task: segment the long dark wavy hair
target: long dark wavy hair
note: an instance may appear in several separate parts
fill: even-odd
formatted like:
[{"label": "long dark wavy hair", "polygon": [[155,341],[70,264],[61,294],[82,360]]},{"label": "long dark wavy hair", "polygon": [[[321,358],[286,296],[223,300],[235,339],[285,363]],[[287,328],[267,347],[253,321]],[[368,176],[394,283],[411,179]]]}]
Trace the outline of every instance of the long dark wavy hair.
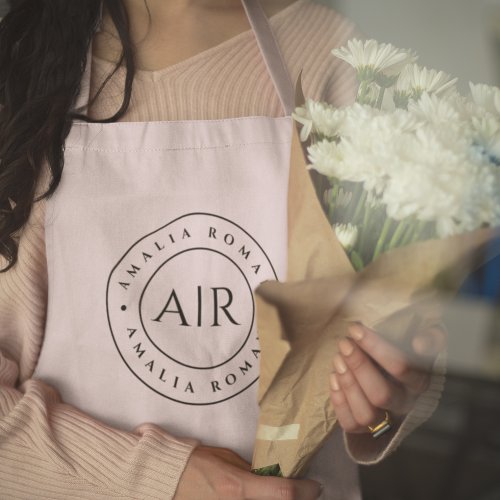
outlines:
[{"label": "long dark wavy hair", "polygon": [[[74,119],[105,123],[118,120],[125,113],[129,106],[135,69],[133,47],[129,32],[129,18],[121,0],[10,0],[10,11],[0,23],[0,254],[8,262],[0,272],[5,272],[17,263],[19,236],[28,219],[34,203],[51,196],[59,184],[64,164],[64,144]],[[105,81],[93,99],[97,97],[104,86],[122,64],[126,69],[123,101],[118,111],[112,116],[103,120],[93,120],[73,109],[80,90],[80,84],[86,65],[89,46],[98,26],[103,8],[107,9],[121,40],[122,54],[113,72]],[[42,171],[48,165],[51,177],[48,191],[35,198],[37,185]]]}]

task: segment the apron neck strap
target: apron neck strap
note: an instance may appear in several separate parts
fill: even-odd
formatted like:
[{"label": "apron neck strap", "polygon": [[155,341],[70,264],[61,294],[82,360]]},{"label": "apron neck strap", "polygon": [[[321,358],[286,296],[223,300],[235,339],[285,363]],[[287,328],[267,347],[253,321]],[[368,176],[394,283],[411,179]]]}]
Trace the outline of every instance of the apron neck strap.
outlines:
[{"label": "apron neck strap", "polygon": [[[262,55],[284,110],[285,115],[289,117],[294,109],[295,102],[293,85],[282,54],[269,22],[258,0],[242,0],[243,6]],[[86,67],[82,78],[80,92],[73,109],[86,114],[90,98],[92,54],[92,42],[91,40],[87,54]],[[100,29],[102,18],[102,2],[101,7],[100,14],[96,28],[96,34]]]},{"label": "apron neck strap", "polygon": [[263,10],[259,0],[242,0],[243,5],[249,22],[257,40],[258,45],[281,102],[286,116],[290,115],[294,109],[295,102],[293,85],[282,54],[269,22]]}]

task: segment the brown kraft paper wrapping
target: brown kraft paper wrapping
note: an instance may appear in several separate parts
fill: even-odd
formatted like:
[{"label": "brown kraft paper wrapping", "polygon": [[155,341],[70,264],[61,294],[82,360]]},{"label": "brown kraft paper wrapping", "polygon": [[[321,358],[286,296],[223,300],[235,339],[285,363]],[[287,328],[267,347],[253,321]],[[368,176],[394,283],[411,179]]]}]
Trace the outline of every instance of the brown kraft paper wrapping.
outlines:
[{"label": "brown kraft paper wrapping", "polygon": [[[348,322],[361,321],[410,353],[411,334],[428,324],[439,322],[443,308],[451,296],[450,292],[457,288],[472,266],[472,254],[493,236],[493,230],[485,229],[443,240],[432,240],[397,249],[382,255],[358,275],[352,270],[344,275],[288,283],[268,282],[261,285],[256,292],[259,298],[258,307],[264,307],[267,318],[266,327],[259,330],[261,343],[260,410],[259,428],[253,462],[254,469],[279,463],[284,477],[297,477],[302,473],[313,453],[320,447],[334,427],[336,420],[330,401],[329,377],[336,348],[336,340],[346,335]],[[439,277],[441,282],[446,275],[446,290],[431,287]]]}]

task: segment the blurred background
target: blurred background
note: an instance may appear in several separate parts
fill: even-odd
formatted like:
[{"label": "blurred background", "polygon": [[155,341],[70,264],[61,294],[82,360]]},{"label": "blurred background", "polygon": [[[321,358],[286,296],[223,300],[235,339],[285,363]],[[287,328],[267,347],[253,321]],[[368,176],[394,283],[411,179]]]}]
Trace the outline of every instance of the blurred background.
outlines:
[{"label": "blurred background", "polygon": [[[479,261],[490,260],[469,278],[449,310],[445,319],[450,333],[448,375],[444,394],[434,416],[409,437],[393,455],[380,464],[361,468],[364,500],[500,500],[500,258],[500,239],[496,240],[479,257]],[[330,5],[355,22],[365,36],[417,51],[422,65],[442,70],[460,78],[459,89],[467,92],[469,81],[500,85],[500,0],[317,0]],[[7,12],[6,0],[0,0],[0,17]]]},{"label": "blurred background", "polygon": [[498,84],[500,80],[500,0],[321,0],[326,4],[331,6],[352,20],[366,37],[392,43],[398,47],[414,49],[419,55],[420,64],[442,70],[459,78],[462,85],[461,91],[468,88],[468,82],[479,83]]}]

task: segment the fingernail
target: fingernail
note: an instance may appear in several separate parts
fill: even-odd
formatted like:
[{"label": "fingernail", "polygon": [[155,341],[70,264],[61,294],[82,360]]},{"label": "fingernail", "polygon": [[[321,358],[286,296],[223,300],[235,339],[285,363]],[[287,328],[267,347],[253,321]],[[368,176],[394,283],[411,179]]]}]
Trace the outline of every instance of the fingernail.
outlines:
[{"label": "fingernail", "polygon": [[331,374],[330,375],[330,381],[331,389],[335,391],[339,391],[340,389],[336,375],[333,373]]},{"label": "fingernail", "polygon": [[354,349],[352,342],[347,339],[340,339],[338,343],[339,349],[342,354],[346,356],[350,356],[353,353]]},{"label": "fingernail", "polygon": [[360,324],[354,323],[349,326],[349,331],[351,336],[357,341],[359,341],[363,339],[364,335],[365,334],[364,329]]},{"label": "fingernail", "polygon": [[425,335],[421,335],[414,338],[412,342],[412,346],[415,352],[423,356],[428,356],[437,354],[436,346],[433,338]]},{"label": "fingernail", "polygon": [[342,374],[346,373],[347,369],[347,367],[340,355],[335,355],[334,358],[334,365],[336,369],[336,371]]}]

